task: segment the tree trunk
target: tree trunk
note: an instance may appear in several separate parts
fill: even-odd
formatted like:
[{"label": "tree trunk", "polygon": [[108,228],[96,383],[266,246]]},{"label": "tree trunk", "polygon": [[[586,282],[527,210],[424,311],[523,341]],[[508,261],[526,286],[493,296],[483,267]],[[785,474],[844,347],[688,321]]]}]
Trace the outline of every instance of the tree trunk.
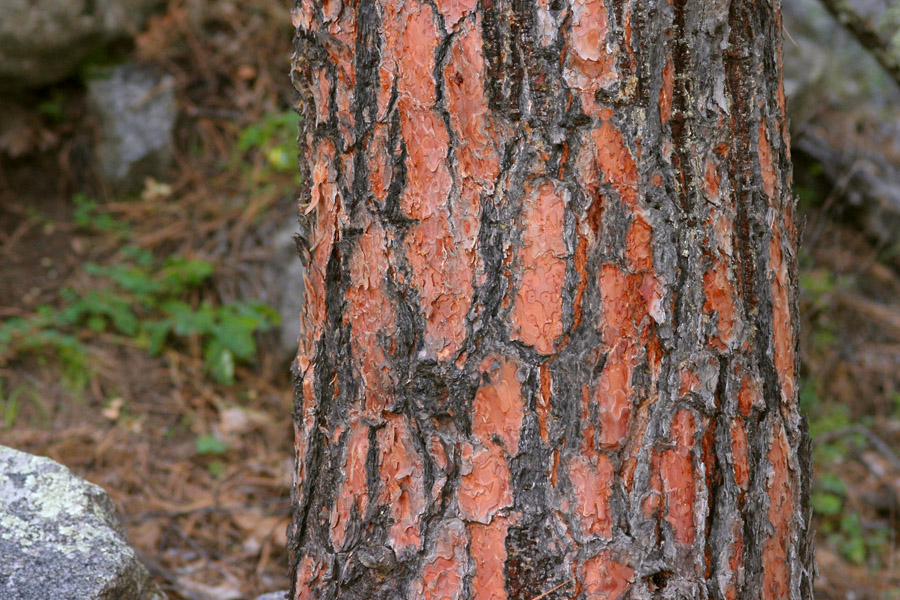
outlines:
[{"label": "tree trunk", "polygon": [[426,599],[811,598],[813,570],[810,529],[808,437],[798,406],[796,222],[781,71],[780,0],[360,0],[300,1],[293,15],[297,33],[293,75],[300,98],[304,213],[311,214],[307,298],[295,370],[297,471],[291,536],[293,599]]}]

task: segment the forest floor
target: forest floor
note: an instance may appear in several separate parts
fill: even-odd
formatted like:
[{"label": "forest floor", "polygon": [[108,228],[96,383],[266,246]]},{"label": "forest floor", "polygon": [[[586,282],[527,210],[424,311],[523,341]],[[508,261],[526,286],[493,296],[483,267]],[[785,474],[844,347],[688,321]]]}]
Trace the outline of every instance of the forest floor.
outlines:
[{"label": "forest floor", "polygon": [[[92,149],[98,126],[84,110],[84,82],[76,80],[36,93],[21,156],[0,162],[0,443],[56,459],[110,492],[134,546],[172,600],[237,600],[288,587],[285,543],[293,456],[291,358],[276,340],[274,312],[254,299],[264,294],[266,264],[278,261],[266,240],[296,217],[297,182],[294,166],[296,128],[288,73],[292,31],[287,0],[175,2],[134,40],[131,56],[175,75],[179,111],[176,164],[164,179],[147,181],[141,193],[120,198],[102,183]],[[801,265],[803,401],[813,434],[815,475],[813,491],[819,571],[818,598],[900,599],[900,260],[897,249],[876,247],[862,236],[818,168],[799,158],[796,167],[797,190],[807,222]]]}]

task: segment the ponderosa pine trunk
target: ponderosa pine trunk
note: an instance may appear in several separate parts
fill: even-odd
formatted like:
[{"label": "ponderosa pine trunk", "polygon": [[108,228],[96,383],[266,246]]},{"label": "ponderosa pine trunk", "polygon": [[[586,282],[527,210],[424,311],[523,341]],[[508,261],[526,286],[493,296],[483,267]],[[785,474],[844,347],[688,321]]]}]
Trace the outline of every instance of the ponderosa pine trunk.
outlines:
[{"label": "ponderosa pine trunk", "polygon": [[297,32],[293,71],[301,115],[301,168],[307,185],[301,203],[309,218],[307,296],[296,366],[296,480],[290,548],[294,599],[418,599],[527,600],[651,598],[802,599],[812,598],[808,438],[798,407],[796,220],[781,68],[780,0],[301,0],[293,15]]}]

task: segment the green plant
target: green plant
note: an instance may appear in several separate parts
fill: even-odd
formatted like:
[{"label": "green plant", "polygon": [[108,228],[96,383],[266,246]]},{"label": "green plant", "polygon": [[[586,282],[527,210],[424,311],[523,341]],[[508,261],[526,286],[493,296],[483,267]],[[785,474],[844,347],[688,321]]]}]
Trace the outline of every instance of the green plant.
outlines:
[{"label": "green plant", "polygon": [[227,469],[227,465],[223,461],[219,460],[212,460],[207,467],[208,472],[215,478],[217,479],[221,477],[226,473]]},{"label": "green plant", "polygon": [[255,333],[269,329],[278,322],[278,314],[271,308],[258,303],[232,303],[216,306],[209,302],[189,302],[183,298],[201,287],[214,272],[214,265],[204,260],[170,257],[157,268],[153,267],[152,255],[132,248],[126,255],[133,257],[131,262],[111,265],[85,264],[85,271],[112,284],[83,294],[68,289],[61,292],[62,308],[41,307],[32,317],[11,319],[0,324],[0,362],[18,354],[41,350],[55,352],[63,367],[63,377],[70,388],[81,390],[91,378],[91,371],[86,361],[87,349],[73,331],[95,333],[110,332],[136,341],[154,355],[159,354],[167,345],[188,339],[198,339],[202,345],[205,368],[215,380],[227,384],[233,383],[236,363],[253,361],[257,353]]},{"label": "green plant", "polygon": [[42,398],[37,389],[30,384],[20,384],[14,387],[7,393],[5,391],[6,381],[0,379],[0,427],[10,429],[17,424],[23,415],[22,408],[28,407],[27,417],[34,422],[47,423],[51,415],[51,411],[46,400]]},{"label": "green plant", "polygon": [[823,268],[803,268],[800,274],[800,285],[801,301],[808,305],[808,312],[819,311],[830,308],[832,301],[830,296],[833,292],[843,290],[850,290],[856,285],[853,276],[840,275]]},{"label": "green plant", "polygon": [[[809,428],[814,447],[813,457],[816,464],[825,466],[830,465],[847,457],[852,445],[860,445],[864,443],[863,435],[856,433],[851,433],[843,435],[834,435],[853,424],[847,407],[841,404],[829,405],[819,403],[812,406],[809,411]],[[800,394],[802,403],[806,394]]]},{"label": "green plant", "polygon": [[43,304],[31,317],[17,317],[0,322],[0,364],[4,364],[17,355],[29,353],[37,353],[43,361],[42,352],[50,351],[57,356],[60,366],[61,380],[63,387],[77,396],[83,391],[91,377],[93,372],[88,361],[88,350],[77,337],[62,330],[64,323],[60,313]]},{"label": "green plant", "polygon": [[900,419],[900,392],[894,392],[891,396],[891,401],[892,407],[891,416],[895,419]]},{"label": "green plant", "polygon": [[846,501],[847,489],[842,479],[834,473],[825,473],[815,481],[811,499],[812,508],[821,520],[820,530],[827,535],[828,542],[842,554],[848,561],[861,565],[868,561],[875,563],[882,557],[890,542],[889,529],[885,526],[865,524],[859,514],[847,510]]},{"label": "green plant", "polygon": [[818,411],[821,405],[821,401],[816,388],[815,381],[807,378],[801,382],[800,391],[800,406],[803,413],[808,415],[814,411]]},{"label": "green plant", "polygon": [[840,514],[843,509],[846,492],[846,488],[843,482],[838,476],[831,473],[826,473],[815,481],[814,490],[811,496],[811,503],[814,511],[821,516],[830,517]]},{"label": "green plant", "polygon": [[7,396],[4,391],[4,381],[0,379],[0,416],[2,419],[3,427],[7,429],[11,428],[14,424],[18,415],[20,406],[18,400],[20,390],[15,390]]},{"label": "green plant", "polygon": [[822,524],[822,531],[827,534],[827,541],[834,547],[848,560],[855,564],[860,565],[870,562],[874,566],[879,566],[890,544],[890,534],[887,526],[879,524],[869,525],[864,522],[858,513],[844,513],[829,521]]},{"label": "green plant", "polygon": [[[172,338],[199,338],[202,342],[206,369],[218,382],[233,383],[235,362],[252,362],[257,352],[254,336],[256,332],[267,330],[278,322],[278,314],[272,309],[259,303],[231,303],[216,307],[205,301],[196,306],[180,299],[188,292],[201,286],[214,272],[214,266],[206,261],[173,256],[165,262],[155,274],[149,267],[136,264],[107,266],[87,265],[88,272],[111,279],[128,297],[118,296],[114,293],[108,298],[95,298],[93,314],[109,319],[120,333],[136,338],[153,354],[158,354]],[[74,310],[84,310],[76,303]]]},{"label": "green plant", "polygon": [[196,309],[181,301],[173,300],[163,304],[160,309],[167,318],[146,324],[150,352],[158,353],[172,333],[183,337],[200,336],[203,340],[204,363],[211,376],[221,383],[233,383],[235,362],[251,362],[255,357],[257,350],[254,334],[258,331],[265,331],[278,321],[278,315],[273,309],[261,304],[230,304],[215,308],[207,304],[202,304]]},{"label": "green plant", "polygon": [[64,121],[66,116],[65,108],[68,103],[68,96],[63,90],[55,90],[50,98],[41,102],[37,106],[37,110],[52,123],[60,123]]},{"label": "green plant", "polygon": [[270,178],[273,173],[295,173],[297,169],[297,146],[296,142],[300,117],[296,112],[289,110],[284,112],[270,113],[264,116],[261,122],[250,126],[243,131],[236,144],[237,149],[242,155],[255,154],[264,158],[264,168],[254,177],[258,180],[265,180]]},{"label": "green plant", "polygon": [[73,196],[72,201],[74,205],[73,217],[76,225],[81,228],[90,231],[122,232],[128,230],[128,224],[116,219],[108,213],[101,210],[97,202],[88,198],[85,194],[79,193]]},{"label": "green plant", "polygon": [[[859,565],[878,562],[891,542],[888,527],[868,526],[857,513],[848,510],[848,493],[846,484],[840,476],[832,472],[823,472],[814,479],[810,501],[812,508],[820,521],[820,530],[827,535],[828,542],[849,561]],[[810,416],[809,425],[814,447],[814,460],[818,473],[847,458],[852,446],[862,446],[866,441],[863,434],[846,430],[854,424],[845,405],[827,405],[819,399],[812,384],[807,382],[801,395],[801,405]]]},{"label": "green plant", "polygon": [[225,453],[228,449],[228,445],[213,434],[205,434],[207,435],[198,436],[195,440],[195,449],[198,455],[216,455]]}]

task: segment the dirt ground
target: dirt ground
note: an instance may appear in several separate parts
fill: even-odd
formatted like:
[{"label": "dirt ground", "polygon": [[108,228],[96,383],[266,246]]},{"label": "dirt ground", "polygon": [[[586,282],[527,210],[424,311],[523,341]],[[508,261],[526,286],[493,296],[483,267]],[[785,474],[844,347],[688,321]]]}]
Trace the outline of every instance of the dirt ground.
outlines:
[{"label": "dirt ground", "polygon": [[[290,354],[281,349],[274,331],[253,333],[252,355],[223,374],[210,360],[212,333],[186,326],[183,334],[173,329],[158,349],[147,337],[148,330],[117,323],[123,312],[144,321],[162,318],[167,302],[178,301],[191,318],[229,306],[244,307],[264,296],[266,263],[276,260],[268,239],[295,216],[296,174],[273,163],[272,151],[294,146],[288,117],[292,96],[287,74],[291,49],[290,0],[258,0],[250,3],[174,0],[134,41],[131,57],[174,74],[179,108],[176,162],[170,171],[131,196],[116,196],[102,180],[92,151],[98,125],[84,109],[84,82],[75,80],[36,93],[23,104],[40,107],[63,98],[62,114],[28,111],[17,157],[0,156],[0,444],[53,458],[108,490],[121,514],[130,539],[171,600],[244,600],[288,587],[285,542],[292,461]],[[814,500],[820,599],[900,599],[900,257],[897,249],[877,247],[859,233],[828,182],[801,155],[797,162],[797,189],[807,220],[801,277],[803,400],[815,442]],[[185,261],[209,266],[212,272],[160,296],[141,295],[136,286]],[[108,304],[95,299],[78,319],[65,317],[66,307],[99,291]],[[2,328],[17,320],[28,326],[4,347]],[[111,270],[125,266],[137,281],[124,289]],[[241,142],[262,123],[274,123],[273,129],[251,144]]]}]

